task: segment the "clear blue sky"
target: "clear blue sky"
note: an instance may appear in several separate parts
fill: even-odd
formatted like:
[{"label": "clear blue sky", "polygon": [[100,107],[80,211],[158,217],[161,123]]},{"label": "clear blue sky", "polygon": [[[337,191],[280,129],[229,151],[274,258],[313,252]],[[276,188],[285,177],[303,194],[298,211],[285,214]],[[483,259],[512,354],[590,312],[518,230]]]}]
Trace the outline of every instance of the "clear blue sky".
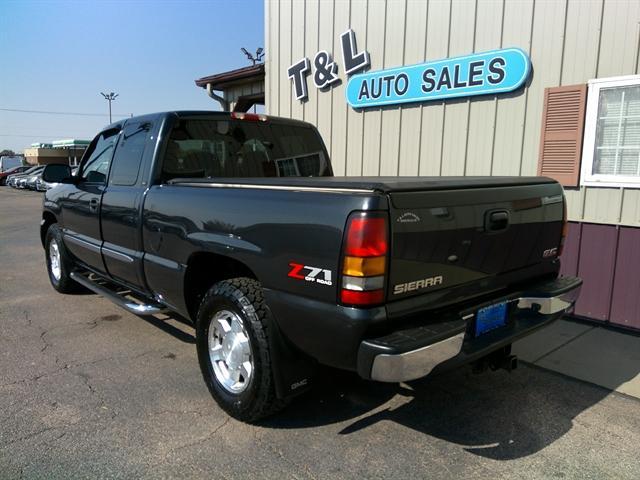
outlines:
[{"label": "clear blue sky", "polygon": [[130,115],[173,109],[217,109],[218,105],[193,83],[196,78],[248,65],[240,46],[252,51],[264,46],[264,6],[262,0],[230,0],[172,1],[168,0],[106,1],[56,1],[0,0],[0,108],[71,112],[104,113],[104,117],[65,116],[8,112],[0,110],[0,150],[7,148],[20,152],[31,143],[66,138],[91,139],[100,128],[108,123],[108,107],[100,92],[114,91],[120,95],[113,104],[113,113]]}]

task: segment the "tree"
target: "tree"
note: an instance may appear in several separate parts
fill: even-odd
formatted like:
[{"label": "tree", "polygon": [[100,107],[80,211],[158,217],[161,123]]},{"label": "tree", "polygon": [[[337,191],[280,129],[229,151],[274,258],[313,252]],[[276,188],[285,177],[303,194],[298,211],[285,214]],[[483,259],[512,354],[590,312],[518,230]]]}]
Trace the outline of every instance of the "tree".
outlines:
[{"label": "tree", "polygon": [[7,149],[3,149],[5,150],[0,151],[0,156],[14,156],[15,154],[15,152],[11,150]]}]

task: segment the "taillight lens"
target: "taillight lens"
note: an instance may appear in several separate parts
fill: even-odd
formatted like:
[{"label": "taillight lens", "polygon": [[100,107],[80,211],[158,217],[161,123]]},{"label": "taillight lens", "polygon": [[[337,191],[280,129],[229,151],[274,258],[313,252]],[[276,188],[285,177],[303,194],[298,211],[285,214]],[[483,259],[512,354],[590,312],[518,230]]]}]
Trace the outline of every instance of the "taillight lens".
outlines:
[{"label": "taillight lens", "polygon": [[386,218],[380,217],[369,218],[364,212],[351,217],[349,221],[347,233],[347,241],[345,247],[345,255],[356,257],[373,257],[385,255],[387,252],[387,237]]},{"label": "taillight lens", "polygon": [[357,212],[351,215],[348,220],[343,251],[343,262],[340,300],[344,305],[359,306],[371,306],[382,303],[384,299],[384,289],[388,247],[388,228],[387,217],[385,213]]}]

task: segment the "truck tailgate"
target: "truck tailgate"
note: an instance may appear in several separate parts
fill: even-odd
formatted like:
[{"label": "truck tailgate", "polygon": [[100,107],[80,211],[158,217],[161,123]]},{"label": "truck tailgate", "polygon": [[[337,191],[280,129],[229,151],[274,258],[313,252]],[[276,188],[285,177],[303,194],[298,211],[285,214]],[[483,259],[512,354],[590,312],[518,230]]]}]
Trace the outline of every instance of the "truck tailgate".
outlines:
[{"label": "truck tailgate", "polygon": [[540,262],[554,262],[560,242],[563,218],[563,188],[557,183],[536,183],[532,181],[531,185],[491,186],[468,189],[456,189],[432,191],[390,192],[391,254],[390,258],[388,300],[396,300],[464,285],[473,286],[476,293],[486,284],[493,290],[514,282],[514,278],[526,280],[534,270],[539,271]]}]

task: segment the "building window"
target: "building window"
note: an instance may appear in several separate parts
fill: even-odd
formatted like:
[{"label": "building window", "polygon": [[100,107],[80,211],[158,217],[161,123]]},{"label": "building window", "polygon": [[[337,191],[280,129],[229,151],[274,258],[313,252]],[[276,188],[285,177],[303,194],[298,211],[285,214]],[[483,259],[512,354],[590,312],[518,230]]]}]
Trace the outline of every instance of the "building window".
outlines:
[{"label": "building window", "polygon": [[589,186],[632,187],[640,188],[640,75],[607,79],[597,79],[589,82],[582,165],[582,184]]}]

